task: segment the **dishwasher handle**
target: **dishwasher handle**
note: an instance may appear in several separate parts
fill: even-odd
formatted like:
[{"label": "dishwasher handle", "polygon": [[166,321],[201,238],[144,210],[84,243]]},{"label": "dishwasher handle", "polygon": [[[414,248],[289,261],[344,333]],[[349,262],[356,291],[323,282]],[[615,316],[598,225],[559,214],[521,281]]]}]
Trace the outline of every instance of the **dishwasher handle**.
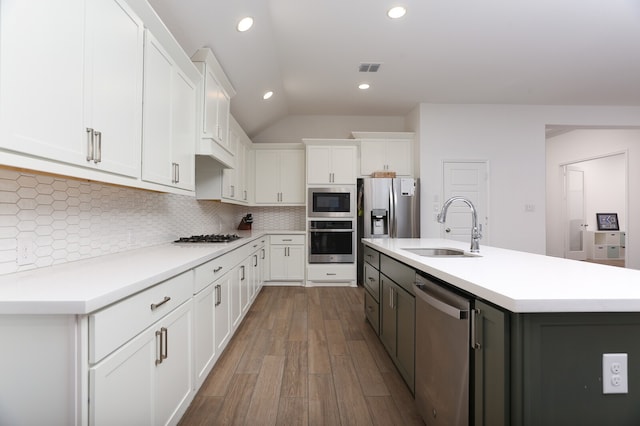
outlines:
[{"label": "dishwasher handle", "polygon": [[428,293],[424,285],[420,283],[416,282],[415,284],[417,288],[416,295],[434,308],[450,316],[459,320],[464,320],[468,319],[469,310],[462,310],[454,306],[452,306],[440,300]]}]

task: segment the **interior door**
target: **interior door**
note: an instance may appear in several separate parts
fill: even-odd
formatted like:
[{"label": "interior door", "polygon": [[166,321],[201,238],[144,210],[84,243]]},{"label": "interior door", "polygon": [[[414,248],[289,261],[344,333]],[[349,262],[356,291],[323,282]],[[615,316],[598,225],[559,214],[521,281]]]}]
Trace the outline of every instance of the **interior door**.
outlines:
[{"label": "interior door", "polygon": [[565,166],[564,174],[565,178],[565,204],[566,220],[564,228],[565,230],[565,258],[577,260],[586,260],[585,239],[586,229],[584,207],[584,171],[575,167]]},{"label": "interior door", "polygon": [[[487,190],[488,182],[487,163],[483,161],[444,161],[443,166],[443,202],[454,196],[462,196],[470,200],[474,205],[477,211],[478,221],[482,234],[481,245],[489,243],[488,208],[488,194]],[[465,203],[453,203],[448,210],[446,223],[441,225],[441,234],[443,238],[466,242],[470,242],[472,221],[470,208]]]}]

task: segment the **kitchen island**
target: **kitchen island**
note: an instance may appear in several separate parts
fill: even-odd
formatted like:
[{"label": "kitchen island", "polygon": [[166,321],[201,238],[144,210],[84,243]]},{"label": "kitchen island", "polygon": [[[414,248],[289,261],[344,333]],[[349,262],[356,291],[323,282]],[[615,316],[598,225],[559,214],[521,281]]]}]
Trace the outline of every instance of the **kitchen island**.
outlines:
[{"label": "kitchen island", "polygon": [[[391,281],[396,270],[402,265],[432,278],[450,290],[471,299],[471,316],[475,316],[475,333],[472,337],[469,364],[470,424],[563,425],[640,424],[640,299],[640,271],[613,267],[483,246],[478,254],[468,253],[462,257],[429,257],[416,254],[405,249],[446,248],[469,250],[469,244],[439,239],[364,239],[365,250],[371,250],[379,255],[380,280]],[[604,394],[603,379],[609,372],[603,370],[603,354],[627,354],[627,376],[628,392]],[[383,293],[380,297],[380,327],[384,322]],[[418,291],[405,284],[403,291],[409,295]],[[415,365],[430,361],[416,358]],[[416,337],[422,325],[416,321]],[[420,378],[415,377],[416,389]],[[614,385],[614,392],[621,391]]]}]

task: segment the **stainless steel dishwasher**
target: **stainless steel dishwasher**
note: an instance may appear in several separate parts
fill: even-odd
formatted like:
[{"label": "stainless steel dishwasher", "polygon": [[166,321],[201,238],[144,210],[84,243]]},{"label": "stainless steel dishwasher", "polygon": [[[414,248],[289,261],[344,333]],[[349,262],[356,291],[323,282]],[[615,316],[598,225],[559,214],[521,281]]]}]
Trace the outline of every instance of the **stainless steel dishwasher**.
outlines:
[{"label": "stainless steel dishwasher", "polygon": [[470,300],[445,288],[433,278],[416,274],[415,308],[416,314],[415,402],[427,426],[469,425],[469,388],[470,346]]}]

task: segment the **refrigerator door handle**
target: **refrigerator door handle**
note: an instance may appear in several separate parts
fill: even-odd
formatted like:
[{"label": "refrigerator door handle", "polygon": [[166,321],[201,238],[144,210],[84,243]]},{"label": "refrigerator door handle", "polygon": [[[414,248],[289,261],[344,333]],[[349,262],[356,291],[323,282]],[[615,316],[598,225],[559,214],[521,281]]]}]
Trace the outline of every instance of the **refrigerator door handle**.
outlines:
[{"label": "refrigerator door handle", "polygon": [[392,180],[389,190],[389,225],[389,237],[393,238],[397,238],[397,217],[396,219],[397,202],[394,185]]}]

